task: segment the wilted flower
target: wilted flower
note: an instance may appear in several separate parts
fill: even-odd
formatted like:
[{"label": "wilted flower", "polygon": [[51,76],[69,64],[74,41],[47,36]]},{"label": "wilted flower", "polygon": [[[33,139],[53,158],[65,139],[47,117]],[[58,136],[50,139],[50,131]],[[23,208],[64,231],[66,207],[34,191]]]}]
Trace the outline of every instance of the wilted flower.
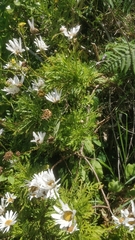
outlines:
[{"label": "wilted flower", "polygon": [[6,44],[6,49],[10,51],[14,54],[16,55],[20,55],[21,53],[25,51],[26,50],[22,48],[22,42],[20,37],[18,41],[16,38],[13,38],[13,40],[9,40],[9,44]]},{"label": "wilted flower", "polygon": [[27,183],[27,185],[29,189],[30,195],[30,199],[34,198],[32,197],[38,198],[42,197],[43,198],[52,198],[57,199],[55,198],[59,196],[58,194],[58,190],[60,186],[60,184],[56,184],[60,181],[60,179],[56,180],[54,174],[52,170],[48,169],[48,171],[43,171],[37,174],[34,174],[34,176],[32,180]]},{"label": "wilted flower", "polygon": [[135,225],[135,206],[133,201],[131,199],[131,206],[132,210],[131,211],[127,210],[129,209],[121,210],[121,217],[119,217],[119,218],[113,215],[112,217],[114,221],[114,223],[118,226],[123,225],[129,228],[130,232],[131,231],[134,229]]},{"label": "wilted flower", "polygon": [[35,142],[37,144],[42,144],[44,140],[44,138],[46,134],[46,132],[36,132],[38,133],[33,132],[33,135],[34,139],[30,141],[32,142]]},{"label": "wilted flower", "polygon": [[43,113],[41,117],[41,119],[43,119],[47,120],[52,116],[52,112],[48,109],[44,109],[43,111],[42,109]]},{"label": "wilted flower", "polygon": [[73,39],[77,34],[80,29],[80,25],[78,25],[72,28],[68,31],[66,27],[64,26],[61,27],[60,30],[66,37],[68,37],[69,40]]},{"label": "wilted flower", "polygon": [[17,198],[14,194],[7,192],[5,195],[6,204],[9,205],[7,204],[13,203],[16,198]]},{"label": "wilted flower", "polygon": [[12,151],[8,151],[4,154],[3,159],[7,161],[11,159],[12,159],[13,155],[13,152]]},{"label": "wilted flower", "polygon": [[30,27],[30,32],[33,34],[35,34],[39,32],[39,31],[36,27],[35,29],[34,23],[34,19],[33,16],[31,20],[32,21],[28,20],[28,23]]},{"label": "wilted flower", "polygon": [[2,233],[7,232],[8,232],[12,224],[13,226],[16,222],[17,214],[15,211],[14,214],[12,210],[9,210],[11,211],[7,211],[5,214],[5,218],[4,216],[0,216],[0,230],[4,232]]},{"label": "wilted flower", "polygon": [[55,220],[55,224],[59,224],[60,225],[60,229],[67,230],[72,226],[76,229],[77,229],[76,223],[75,222],[75,218],[76,210],[71,210],[68,205],[69,204],[65,204],[61,201],[63,200],[59,200],[61,205],[62,209],[61,209],[54,205],[54,208],[57,213],[53,214],[51,214],[52,218],[56,219]]},{"label": "wilted flower", "polygon": [[38,37],[40,38],[36,38],[34,42],[36,45],[38,49],[36,52],[45,51],[47,50],[49,46],[46,45],[41,36]]},{"label": "wilted flower", "polygon": [[53,89],[55,90],[51,92],[46,95],[45,97],[47,100],[52,102],[55,103],[59,101],[60,101],[62,90],[58,91],[56,90],[58,89]]}]

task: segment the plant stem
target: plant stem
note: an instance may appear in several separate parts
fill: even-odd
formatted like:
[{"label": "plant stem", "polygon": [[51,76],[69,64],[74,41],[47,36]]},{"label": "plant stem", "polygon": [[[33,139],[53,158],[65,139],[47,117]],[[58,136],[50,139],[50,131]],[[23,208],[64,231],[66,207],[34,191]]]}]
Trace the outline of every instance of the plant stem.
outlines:
[{"label": "plant stem", "polygon": [[[99,178],[95,170],[91,164],[88,159],[84,154],[83,151],[83,146],[80,150],[79,156],[81,156],[87,163],[94,174],[96,178],[98,183],[101,183]],[[106,203],[107,207],[111,214],[112,215],[113,215],[112,211],[110,207],[109,201],[108,201],[104,191],[102,187],[100,189],[104,199]]]}]

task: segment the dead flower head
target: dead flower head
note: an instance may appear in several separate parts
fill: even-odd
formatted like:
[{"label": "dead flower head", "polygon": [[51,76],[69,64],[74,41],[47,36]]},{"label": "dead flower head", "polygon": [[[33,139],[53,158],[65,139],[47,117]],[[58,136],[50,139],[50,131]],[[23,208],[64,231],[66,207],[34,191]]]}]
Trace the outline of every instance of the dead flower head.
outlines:
[{"label": "dead flower head", "polygon": [[13,155],[13,152],[12,151],[8,151],[8,153],[7,151],[3,157],[3,160],[7,161],[11,159],[12,159]]},{"label": "dead flower head", "polygon": [[48,109],[42,110],[43,112],[41,118],[41,119],[46,120],[47,120],[52,116],[52,112]]}]

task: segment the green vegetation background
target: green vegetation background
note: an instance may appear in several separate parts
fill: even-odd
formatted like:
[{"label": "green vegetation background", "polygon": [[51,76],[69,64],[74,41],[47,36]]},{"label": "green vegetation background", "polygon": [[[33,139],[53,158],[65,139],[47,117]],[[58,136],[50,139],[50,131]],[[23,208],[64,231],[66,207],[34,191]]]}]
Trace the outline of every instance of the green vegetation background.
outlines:
[{"label": "green vegetation background", "polygon": [[[134,239],[135,233],[123,228],[115,228],[111,216],[112,212],[118,215],[121,208],[125,207],[135,196],[135,76],[135,3],[131,0],[51,0],[30,1],[28,0],[0,1],[0,56],[1,60],[0,77],[0,126],[4,131],[0,138],[0,190],[1,198],[8,190],[18,196],[14,203],[13,208],[18,212],[19,220],[7,234],[0,233],[0,239],[45,240],[71,239],[75,240]],[[62,199],[77,210],[77,220],[79,231],[69,235],[59,230],[59,226],[55,226],[50,216],[54,202],[49,200],[44,201],[37,199],[31,202],[28,198],[28,190],[26,186],[26,180],[30,180],[33,174],[49,168],[53,168],[56,178],[61,178],[61,188],[60,192]],[[18,60],[6,50],[6,43],[14,38],[22,37],[23,45],[29,47],[30,51],[26,51],[19,60],[24,62],[23,70],[26,74],[24,83],[19,93],[15,96],[7,95],[2,91],[8,78],[21,73],[21,70],[6,69],[2,67],[6,64]],[[27,21],[33,17],[38,31],[37,38],[40,34],[50,48],[45,54],[36,54],[34,43],[35,36],[31,33]],[[82,27],[76,37],[71,41],[60,32],[60,27],[63,25],[70,29],[78,24]],[[46,101],[44,95],[55,88],[62,89],[61,101],[56,104]],[[42,145],[37,146],[31,143],[33,130],[46,132],[45,140]],[[40,77],[46,82],[44,88],[39,92],[30,93],[28,90],[33,81]],[[49,109],[53,113],[49,119],[43,119],[42,114],[45,109]],[[10,160],[16,160],[14,164]]]}]

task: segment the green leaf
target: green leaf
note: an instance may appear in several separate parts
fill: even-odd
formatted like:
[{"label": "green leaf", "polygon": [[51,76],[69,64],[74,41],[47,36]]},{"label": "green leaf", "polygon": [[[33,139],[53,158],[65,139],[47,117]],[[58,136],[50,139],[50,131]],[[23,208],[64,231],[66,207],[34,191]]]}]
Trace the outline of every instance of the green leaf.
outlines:
[{"label": "green leaf", "polygon": [[108,185],[108,187],[109,191],[114,192],[116,193],[121,191],[123,188],[122,184],[117,180],[116,182],[116,180],[112,180]]},{"label": "green leaf", "polygon": [[133,176],[135,175],[135,164],[129,164],[131,163],[127,164],[125,171],[126,175],[127,180],[128,179]]},{"label": "green leaf", "polygon": [[89,138],[87,138],[83,141],[84,145],[84,146],[87,152],[88,151],[90,153],[92,153],[94,150],[94,146],[92,142],[91,138],[87,137]]},{"label": "green leaf", "polygon": [[8,176],[8,181],[10,184],[14,184],[14,180],[15,180],[13,176]]},{"label": "green leaf", "polygon": [[6,178],[4,175],[0,175],[0,182],[7,180],[7,176]]},{"label": "green leaf", "polygon": [[102,166],[99,162],[99,161],[94,159],[94,160],[91,161],[91,163],[97,174],[98,174],[99,178],[103,178],[103,171]]},{"label": "green leaf", "polygon": [[97,139],[93,139],[93,141],[97,146],[101,147],[101,142]]}]

